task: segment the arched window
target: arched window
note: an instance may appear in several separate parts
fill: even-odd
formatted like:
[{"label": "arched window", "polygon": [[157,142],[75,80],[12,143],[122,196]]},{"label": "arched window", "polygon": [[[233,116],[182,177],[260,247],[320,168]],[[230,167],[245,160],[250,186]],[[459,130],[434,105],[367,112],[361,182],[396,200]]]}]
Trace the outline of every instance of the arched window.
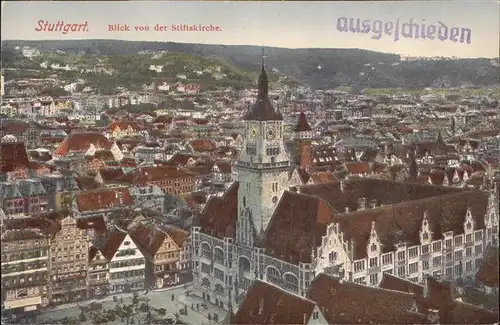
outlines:
[{"label": "arched window", "polygon": [[220,294],[224,294],[224,288],[221,286],[223,285],[217,284],[215,286],[215,292],[219,293]]},{"label": "arched window", "polygon": [[224,264],[224,251],[219,247],[215,247],[214,250],[214,258],[215,262],[220,264]]},{"label": "arched window", "polygon": [[267,268],[266,275],[267,281],[274,284],[281,285],[281,278],[280,273],[276,268],[271,266]]},{"label": "arched window", "polygon": [[287,273],[287,274],[284,275],[284,281],[283,285],[284,289],[290,291],[294,292],[298,292],[299,285],[298,284],[298,279],[295,275]]},{"label": "arched window", "polygon": [[201,253],[203,257],[210,259],[212,258],[212,250],[209,244],[204,242],[201,245]]},{"label": "arched window", "polygon": [[202,281],[202,286],[209,288],[210,288],[210,282],[207,278],[203,278]]},{"label": "arched window", "polygon": [[245,257],[240,257],[239,260],[239,269],[246,272],[250,272],[251,268],[250,261]]}]

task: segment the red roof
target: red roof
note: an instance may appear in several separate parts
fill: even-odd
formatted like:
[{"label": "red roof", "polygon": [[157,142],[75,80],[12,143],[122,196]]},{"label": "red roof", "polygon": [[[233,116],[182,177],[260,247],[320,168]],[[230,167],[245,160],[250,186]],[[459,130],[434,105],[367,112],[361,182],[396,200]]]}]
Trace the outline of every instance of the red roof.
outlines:
[{"label": "red roof", "polygon": [[220,238],[229,237],[234,237],[235,235],[237,215],[238,194],[239,182],[233,183],[222,197],[211,197],[208,201],[203,211],[196,221],[197,225],[199,225],[204,233]]},{"label": "red roof", "polygon": [[1,151],[0,160],[1,172],[4,173],[11,172],[18,168],[29,168],[29,160],[26,148],[23,142],[2,142],[0,145],[0,153]]},{"label": "red roof", "polygon": [[111,149],[113,143],[102,134],[97,132],[86,132],[82,133],[70,133],[63,142],[59,146],[55,153],[53,154],[57,155],[64,156],[71,152],[85,152],[89,149],[91,144],[97,148],[106,149]]},{"label": "red roof", "polygon": [[117,207],[132,206],[134,203],[133,199],[128,189],[129,188],[109,188],[105,189],[102,189],[80,192],[76,194],[76,201],[80,212],[94,211],[102,209],[109,209],[113,207]]},{"label": "red roof", "polygon": [[306,116],[304,112],[301,112],[297,123],[294,129],[295,132],[300,132],[311,131],[312,129],[309,124],[307,120]]}]

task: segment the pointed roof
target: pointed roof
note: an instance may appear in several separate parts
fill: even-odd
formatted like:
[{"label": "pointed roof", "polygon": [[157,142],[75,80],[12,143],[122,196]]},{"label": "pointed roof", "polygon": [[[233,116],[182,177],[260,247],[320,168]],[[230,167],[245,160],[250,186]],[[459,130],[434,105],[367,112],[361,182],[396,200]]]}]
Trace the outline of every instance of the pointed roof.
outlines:
[{"label": "pointed roof", "polygon": [[312,129],[309,124],[306,117],[305,113],[302,111],[301,110],[298,121],[294,129],[295,132],[302,132],[311,131]]},{"label": "pointed roof", "polygon": [[251,107],[249,109],[244,116],[244,120],[251,121],[249,120],[258,121],[283,120],[282,115],[280,111],[274,109],[268,95],[268,91],[269,83],[267,74],[265,70],[264,61],[264,55],[262,55],[262,66],[260,74],[258,80],[258,94],[256,103]]}]

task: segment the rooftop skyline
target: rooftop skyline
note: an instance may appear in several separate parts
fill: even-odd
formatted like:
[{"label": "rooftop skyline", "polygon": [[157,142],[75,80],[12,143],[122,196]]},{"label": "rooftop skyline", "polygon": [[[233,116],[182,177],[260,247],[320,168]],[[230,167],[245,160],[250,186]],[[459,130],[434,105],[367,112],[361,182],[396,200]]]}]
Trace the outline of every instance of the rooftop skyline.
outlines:
[{"label": "rooftop skyline", "polygon": [[[468,58],[487,57],[499,57],[499,4],[495,1],[474,1],[474,5],[469,1],[455,1],[417,2],[262,2],[151,2],[147,5],[143,2],[31,2],[3,2],[1,37],[5,40],[112,39],[136,41],[154,41],[209,44],[238,45],[252,45],[291,48],[356,48],[412,56],[438,56]],[[373,31],[376,27],[373,22],[379,20],[383,30],[387,23],[398,24],[409,23],[411,19],[419,25],[447,26],[450,34],[452,27],[457,27],[459,32],[470,31],[470,43],[447,40],[406,38],[402,37],[397,41],[385,32],[380,32],[378,36]],[[218,32],[183,32],[135,31],[133,25],[148,25],[152,27],[157,23],[169,26],[173,24],[213,24],[223,28]],[[35,32],[39,20],[55,23],[62,21],[66,23],[82,24],[87,21],[90,30],[64,34],[53,32]],[[372,31],[368,33],[356,33],[338,30],[337,23],[340,17],[369,20]],[[127,32],[113,32],[108,30],[109,24],[129,24],[131,29]]]}]

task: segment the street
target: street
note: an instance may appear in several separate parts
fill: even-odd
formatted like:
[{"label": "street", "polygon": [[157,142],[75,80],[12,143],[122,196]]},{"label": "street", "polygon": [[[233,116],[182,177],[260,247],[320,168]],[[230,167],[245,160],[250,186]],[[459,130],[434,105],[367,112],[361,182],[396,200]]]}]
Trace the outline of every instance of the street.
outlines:
[{"label": "street", "polygon": [[[162,308],[166,309],[166,316],[175,319],[175,314],[178,314],[183,322],[191,325],[212,324],[219,324],[226,315],[225,311],[205,302],[207,306],[207,310],[201,306],[203,302],[200,298],[190,295],[186,296],[184,285],[181,286],[147,292],[147,294],[143,291],[139,292],[139,297],[147,297],[149,300],[149,306],[156,308]],[[37,322],[47,322],[59,320],[65,317],[77,317],[81,314],[80,307],[88,306],[93,302],[102,303],[102,310],[109,309],[113,309],[118,305],[132,304],[133,293],[124,294],[116,295],[118,302],[113,302],[113,296],[108,296],[103,299],[86,301],[82,303],[76,303],[58,306],[50,310],[42,312],[37,318]],[[107,323],[110,325],[118,325],[123,323],[118,318],[116,321]],[[86,325],[91,325],[92,321],[89,319],[79,324]],[[179,311],[186,306],[187,315],[182,315]],[[146,314],[134,316],[139,319]],[[217,314],[216,319],[219,321],[214,321],[213,314]],[[136,324],[145,323],[141,319]],[[171,299],[174,294],[174,300]],[[195,308],[198,304],[199,308]]]}]

